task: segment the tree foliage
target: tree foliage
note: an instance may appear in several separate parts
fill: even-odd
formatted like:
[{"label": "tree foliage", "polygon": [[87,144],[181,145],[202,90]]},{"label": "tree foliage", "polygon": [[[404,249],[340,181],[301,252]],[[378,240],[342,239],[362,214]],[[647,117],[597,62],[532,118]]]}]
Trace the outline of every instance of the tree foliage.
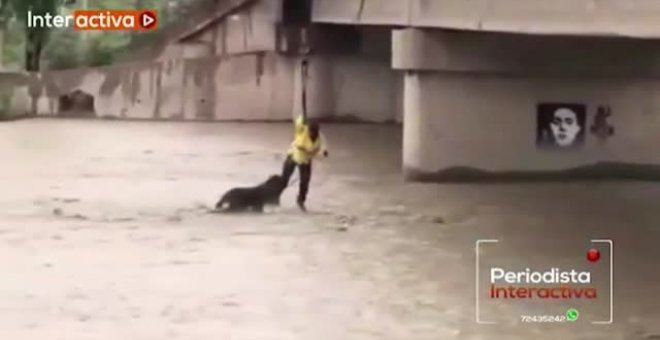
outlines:
[{"label": "tree foliage", "polygon": [[40,70],[41,60],[41,56],[49,37],[50,29],[46,27],[33,27],[28,24],[28,13],[35,15],[57,14],[61,5],[61,0],[9,0],[9,6],[13,14],[22,25],[25,33],[25,43],[24,47],[25,51],[24,63],[26,71],[36,71]]},{"label": "tree foliage", "polygon": [[82,47],[82,41],[80,38],[80,34],[70,29],[64,30],[57,30],[51,33],[49,41],[44,50],[42,58],[45,61],[44,66],[49,69],[64,69],[78,67],[83,61],[81,57]]},{"label": "tree foliage", "polygon": [[89,0],[85,1],[81,0],[0,0],[0,30],[5,33],[4,45],[0,50],[4,54],[5,66],[20,68],[30,71],[36,71],[43,68],[54,69],[107,65],[115,61],[120,53],[155,43],[162,32],[135,33],[111,32],[77,32],[69,28],[34,28],[27,25],[28,11],[36,15],[66,13],[82,8],[86,4],[88,9],[157,9],[160,13],[160,26],[163,31],[170,26],[178,25],[188,17],[193,7],[202,5],[206,6],[215,0]]}]

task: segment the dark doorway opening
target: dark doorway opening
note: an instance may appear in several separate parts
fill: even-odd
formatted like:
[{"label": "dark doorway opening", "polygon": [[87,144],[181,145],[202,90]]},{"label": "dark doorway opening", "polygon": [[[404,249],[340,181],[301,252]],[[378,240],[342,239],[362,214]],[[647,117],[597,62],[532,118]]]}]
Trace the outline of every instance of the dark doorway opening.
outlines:
[{"label": "dark doorway opening", "polygon": [[311,23],[311,0],[283,0],[283,23],[286,25],[305,25]]},{"label": "dark doorway opening", "polygon": [[80,90],[76,90],[68,94],[63,95],[58,98],[59,110],[58,115],[62,117],[95,117],[96,115],[94,107],[94,97],[86,92]]}]

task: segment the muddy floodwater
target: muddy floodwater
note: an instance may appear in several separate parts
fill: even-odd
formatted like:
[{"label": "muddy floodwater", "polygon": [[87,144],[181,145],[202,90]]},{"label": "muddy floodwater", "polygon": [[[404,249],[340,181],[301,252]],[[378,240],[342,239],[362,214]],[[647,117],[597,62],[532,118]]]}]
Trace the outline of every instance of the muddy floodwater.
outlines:
[{"label": "muddy floodwater", "polygon": [[[108,339],[336,340],[541,339],[656,339],[660,334],[660,183],[609,183],[461,185],[412,184],[401,181],[401,127],[365,125],[332,125],[324,127],[329,141],[330,157],[314,163],[307,215],[295,208],[295,186],[284,193],[281,207],[262,214],[221,215],[208,212],[220,195],[232,186],[254,185],[280,170],[292,129],[289,124],[170,123],[58,120],[39,119],[0,124],[0,338],[5,339]],[[499,239],[500,255],[511,261],[533,261],[550,265],[582,260],[590,240],[596,238],[614,239],[614,312],[612,325],[593,325],[587,322],[556,324],[505,322],[489,325],[476,324],[475,315],[475,240]],[[506,315],[518,307],[503,303],[487,313]],[[609,301],[604,289],[598,301]]]}]

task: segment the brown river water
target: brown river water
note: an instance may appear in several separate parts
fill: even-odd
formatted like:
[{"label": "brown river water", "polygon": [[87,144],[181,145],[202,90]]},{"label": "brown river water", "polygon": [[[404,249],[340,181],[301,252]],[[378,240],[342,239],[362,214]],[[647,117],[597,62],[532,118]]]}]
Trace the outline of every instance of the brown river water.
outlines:
[{"label": "brown river water", "polygon": [[[37,119],[0,124],[0,332],[2,339],[114,339],[361,340],[512,339],[654,339],[660,336],[660,184],[646,183],[496,184],[469,185],[403,183],[401,173],[401,130],[398,126],[337,124],[323,127],[329,141],[330,157],[315,162],[307,215],[295,208],[295,186],[285,191],[281,207],[259,214],[211,214],[207,211],[229,187],[254,185],[280,170],[292,129],[289,124],[189,123],[135,122]],[[501,239],[496,256],[508,263],[531,263],[548,266],[579,261],[592,238],[614,239],[614,324],[593,326],[589,323],[537,324],[517,322],[520,309],[539,314],[546,305],[503,302],[483,308],[490,316],[515,315],[495,325],[480,325],[475,321],[475,240]],[[597,303],[601,312],[609,300],[606,286]],[[565,309],[564,302],[545,302],[552,311]],[[584,317],[592,315],[587,305]]]}]

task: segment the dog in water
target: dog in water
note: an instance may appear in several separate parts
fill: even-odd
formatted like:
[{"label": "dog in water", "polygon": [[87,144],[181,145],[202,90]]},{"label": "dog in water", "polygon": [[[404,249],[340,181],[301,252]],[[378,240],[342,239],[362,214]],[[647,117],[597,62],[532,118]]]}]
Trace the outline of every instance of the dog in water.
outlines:
[{"label": "dog in water", "polygon": [[226,192],[217,203],[215,207],[215,211],[234,212],[238,212],[251,210],[257,212],[263,212],[264,206],[269,205],[279,206],[280,202],[280,196],[288,184],[282,176],[276,175],[272,175],[263,183],[254,187],[248,187],[234,188]]}]

